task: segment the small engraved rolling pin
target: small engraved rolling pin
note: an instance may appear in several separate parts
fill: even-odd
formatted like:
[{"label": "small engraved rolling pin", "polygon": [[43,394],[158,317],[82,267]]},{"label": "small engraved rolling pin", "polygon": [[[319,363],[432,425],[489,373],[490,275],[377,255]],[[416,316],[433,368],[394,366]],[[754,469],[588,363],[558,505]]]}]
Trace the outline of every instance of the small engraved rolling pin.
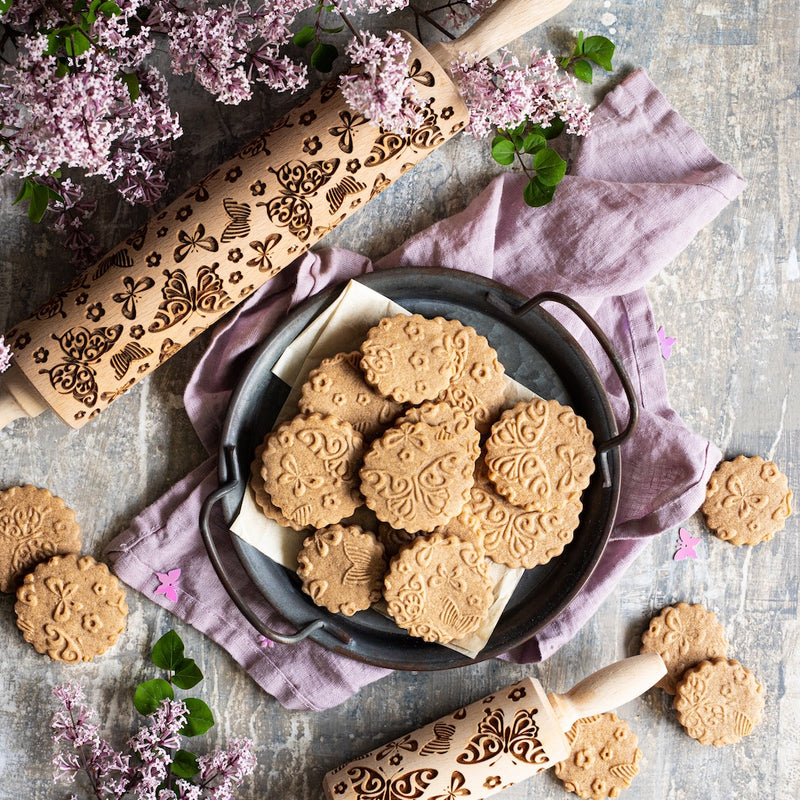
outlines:
[{"label": "small engraved rolling pin", "polygon": [[49,407],[74,429],[80,427],[299,256],[420,161],[465,127],[470,115],[446,69],[460,51],[486,56],[565,8],[571,0],[498,0],[464,35],[450,43],[437,43],[426,49],[410,36],[409,74],[426,104],[420,127],[402,136],[379,129],[349,108],[334,81],[316,93],[150,220],[4,336],[14,353],[12,368],[0,378],[0,428],[15,418],[37,415]]},{"label": "small engraved rolling pin", "polygon": [[639,696],[666,674],[666,668],[659,654],[643,654],[619,661],[592,674],[564,694],[546,694],[538,681],[526,678],[409,734],[384,745],[328,773],[324,778],[323,787],[327,800],[365,800],[377,797],[413,797],[417,800],[463,796],[486,798],[556,764],[568,757],[570,750],[565,734],[577,719],[609,711]]}]

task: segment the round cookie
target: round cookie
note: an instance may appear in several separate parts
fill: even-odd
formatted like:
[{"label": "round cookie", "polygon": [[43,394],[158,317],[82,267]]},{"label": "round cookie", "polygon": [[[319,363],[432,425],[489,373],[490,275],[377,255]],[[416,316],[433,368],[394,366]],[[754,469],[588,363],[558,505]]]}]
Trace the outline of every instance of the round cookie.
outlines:
[{"label": "round cookie", "polygon": [[267,518],[274,521],[283,527],[288,527],[303,531],[303,526],[298,525],[286,517],[272,501],[264,486],[264,481],[261,475],[262,457],[266,444],[266,440],[256,448],[251,468],[251,474],[249,484],[256,504]]},{"label": "round cookie", "polygon": [[264,489],[286,518],[297,526],[318,528],[337,523],[354,512],[364,502],[358,490],[358,470],[363,454],[363,438],[350,424],[332,416],[313,413],[298,415],[279,426],[277,430],[268,436],[262,456],[261,475],[264,481]]},{"label": "round cookie", "polygon": [[705,659],[725,656],[728,644],[723,627],[714,613],[700,605],[689,605],[683,601],[673,606],[665,607],[657,616],[653,617],[642,638],[640,653],[659,653],[666,665],[667,673],[655,684],[669,694],[675,695],[676,685],[685,671]]},{"label": "round cookie", "polygon": [[486,617],[492,602],[492,584],[485,559],[473,545],[454,536],[435,533],[428,536],[420,537],[394,557],[384,581],[384,598],[389,612],[399,626],[426,641],[444,643],[462,638],[478,629]]},{"label": "round cookie", "polygon": [[455,336],[455,341],[459,354],[459,368],[447,389],[442,392],[437,399],[460,408],[470,416],[480,434],[486,435],[504,407],[506,387],[505,370],[498,358],[497,353],[490,345],[487,339],[468,326],[464,326]]},{"label": "round cookie", "polygon": [[565,546],[572,541],[582,508],[580,493],[576,492],[563,507],[550,510],[526,510],[514,505],[497,493],[487,474],[485,465],[479,460],[469,501],[462,513],[482,534],[482,542],[488,557],[494,561],[512,568],[523,568],[528,569],[545,564],[563,552]]},{"label": "round cookie", "polygon": [[368,440],[377,436],[404,410],[402,404],[380,394],[366,382],[359,365],[361,357],[360,350],[348,353],[340,353],[321,362],[319,366],[310,372],[308,378],[302,387],[302,393],[298,403],[300,411],[307,413],[314,412],[333,415],[348,422]]},{"label": "round cookie", "polygon": [[301,578],[303,591],[310,596],[315,603],[333,612],[340,612],[348,616],[368,608],[381,597],[383,577],[386,570],[386,560],[383,546],[372,533],[357,526],[332,525],[317,531],[312,535],[306,538],[299,553],[297,574]]},{"label": "round cookie", "polygon": [[38,651],[54,660],[67,662],[90,661],[113,645],[124,628],[128,608],[125,602],[125,596],[117,578],[110,573],[106,565],[87,555],[68,554],[55,556],[37,565],[33,572],[26,575],[17,592],[16,612],[17,624],[25,639]]},{"label": "round cookie", "polygon": [[369,330],[361,348],[360,366],[368,383],[376,388],[379,393],[401,403],[417,404],[435,398],[448,387],[458,368],[459,356],[454,337],[463,326],[458,321],[448,321],[441,317],[428,319],[418,314],[385,317],[374,327]]},{"label": "round cookie", "polygon": [[428,532],[447,522],[460,513],[468,499],[473,480],[474,462],[468,440],[441,435],[441,427],[429,425],[423,421],[402,423],[387,430],[382,437],[373,442],[366,454],[360,471],[361,491],[367,504],[381,521],[389,523],[393,528]]},{"label": "round cookie", "polygon": [[628,724],[612,713],[605,713],[577,720],[566,734],[571,748],[571,756],[555,765],[555,774],[562,782],[566,790],[586,799],[599,800],[609,797],[618,797],[622,790],[628,788],[638,771],[642,754],[637,746],[638,738],[631,730]]},{"label": "round cookie", "polygon": [[396,421],[393,427],[408,422],[412,423],[421,422],[439,428],[437,435],[441,438],[461,440],[466,447],[468,453],[473,461],[477,460],[480,454],[480,435],[471,417],[461,409],[446,402],[425,402],[418,406],[410,408],[400,417]]},{"label": "round cookie", "polygon": [[46,489],[26,485],[12,487],[0,493],[0,592],[9,593],[14,591],[22,577],[38,563],[54,555],[81,552],[81,531],[73,511],[59,498]]},{"label": "round cookie", "polygon": [[718,658],[703,661],[687,671],[677,685],[676,695],[673,702],[679,721],[688,734],[703,744],[712,744],[717,747],[734,743],[750,733],[761,718],[764,706],[763,688],[751,672],[737,661]]},{"label": "round cookie", "polygon": [[528,510],[551,510],[562,507],[587,486],[595,467],[593,437],[584,420],[571,409],[554,400],[535,398],[528,402],[521,402],[503,413],[498,421],[493,425],[487,442],[485,459],[488,475],[498,492],[514,504]]},{"label": "round cookie", "polygon": [[706,498],[701,508],[707,525],[718,537],[735,545],[754,545],[771,539],[775,533],[784,528],[785,520],[790,514],[792,493],[788,488],[787,478],[773,462],[765,460],[758,456],[749,457],[741,455],[732,460],[720,463],[710,479],[706,491]]}]

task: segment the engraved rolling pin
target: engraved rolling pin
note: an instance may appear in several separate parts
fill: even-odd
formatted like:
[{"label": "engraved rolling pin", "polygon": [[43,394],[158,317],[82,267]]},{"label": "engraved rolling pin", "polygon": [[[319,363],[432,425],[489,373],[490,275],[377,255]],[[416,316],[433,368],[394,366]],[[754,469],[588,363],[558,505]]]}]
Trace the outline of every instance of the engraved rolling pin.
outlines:
[{"label": "engraved rolling pin", "polygon": [[324,778],[323,787],[327,800],[365,800],[377,797],[413,797],[417,800],[463,796],[485,798],[552,766],[568,757],[570,748],[565,734],[577,719],[609,711],[639,696],[666,674],[666,668],[659,654],[644,654],[619,661],[592,674],[564,694],[546,694],[538,681],[527,678],[381,747],[328,773]]},{"label": "engraved rolling pin", "polygon": [[445,68],[461,50],[485,56],[562,10],[571,0],[499,0],[460,39],[425,48],[412,38],[409,70],[422,98],[430,98],[421,126],[404,136],[384,132],[350,109],[332,81],[172,203],[4,336],[16,355],[12,367],[0,380],[0,428],[17,417],[34,416],[50,406],[70,427],[80,427],[246,297],[467,124],[468,112]]}]

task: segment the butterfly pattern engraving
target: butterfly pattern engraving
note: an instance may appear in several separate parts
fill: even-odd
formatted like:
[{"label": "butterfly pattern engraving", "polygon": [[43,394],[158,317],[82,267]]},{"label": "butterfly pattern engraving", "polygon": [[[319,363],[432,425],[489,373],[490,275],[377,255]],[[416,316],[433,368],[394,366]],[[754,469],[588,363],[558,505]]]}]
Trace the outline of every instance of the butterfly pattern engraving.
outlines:
[{"label": "butterfly pattern engraving", "polygon": [[437,770],[433,768],[424,768],[399,773],[391,777],[385,776],[376,770],[363,766],[356,766],[347,772],[358,800],[416,800],[422,797],[426,789],[438,774]]},{"label": "butterfly pattern engraving", "polygon": [[456,759],[459,764],[472,764],[480,762],[491,762],[503,755],[511,756],[512,763],[520,763],[545,766],[548,762],[548,758],[539,739],[539,730],[536,718],[538,712],[536,708],[517,709],[510,723],[506,723],[503,708],[492,709],[491,707],[486,709],[476,732],[470,740],[465,750]]},{"label": "butterfly pattern engraving", "polygon": [[226,225],[219,240],[224,243],[230,242],[234,239],[248,236],[250,233],[250,219],[251,209],[248,204],[236,202],[231,198],[225,198],[223,201],[223,207],[230,220]]}]

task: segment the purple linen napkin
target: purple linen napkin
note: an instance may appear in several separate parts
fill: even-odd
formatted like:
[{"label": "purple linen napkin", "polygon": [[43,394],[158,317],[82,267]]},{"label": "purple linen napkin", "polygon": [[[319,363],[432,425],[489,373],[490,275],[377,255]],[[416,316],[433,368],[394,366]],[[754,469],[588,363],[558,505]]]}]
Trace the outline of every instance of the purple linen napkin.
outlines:
[{"label": "purple linen napkin", "polygon": [[[288,708],[317,710],[337,705],[366,684],[386,674],[386,670],[334,655],[310,641],[288,647],[264,642],[230,600],[208,560],[198,528],[201,503],[217,485],[216,459],[220,430],[230,396],[252,347],[263,340],[290,307],[329,285],[375,269],[417,265],[439,265],[489,276],[529,296],[545,290],[558,290],[575,298],[589,311],[613,341],[634,384],[640,403],[640,426],[622,448],[622,493],[614,531],[601,561],[582,591],[550,625],[507,657],[519,661],[542,661],[571,639],[618,582],[649,538],[674,526],[693,514],[702,502],[705,483],[722,455],[714,445],[690,432],[669,405],[659,344],[644,284],[686,247],[692,237],[742,191],[745,182],[731,167],[720,162],[672,108],[641,69],[610,93],[595,111],[593,129],[550,205],[533,211],[522,204],[522,177],[506,174],[494,180],[466,210],[427,229],[373,265],[364,257],[342,249],[324,249],[304,256],[238,308],[218,331],[195,371],[185,393],[185,407],[210,457],[142,513],[107,547],[106,556],[121,579],[215,640],[266,690]],[[627,401],[600,347],[577,321],[554,310],[581,342],[606,383],[621,426],[627,420]],[[280,630],[288,629],[255,588],[234,554],[227,553],[231,575],[268,625]],[[222,528],[215,533],[223,543],[228,535]]]}]

